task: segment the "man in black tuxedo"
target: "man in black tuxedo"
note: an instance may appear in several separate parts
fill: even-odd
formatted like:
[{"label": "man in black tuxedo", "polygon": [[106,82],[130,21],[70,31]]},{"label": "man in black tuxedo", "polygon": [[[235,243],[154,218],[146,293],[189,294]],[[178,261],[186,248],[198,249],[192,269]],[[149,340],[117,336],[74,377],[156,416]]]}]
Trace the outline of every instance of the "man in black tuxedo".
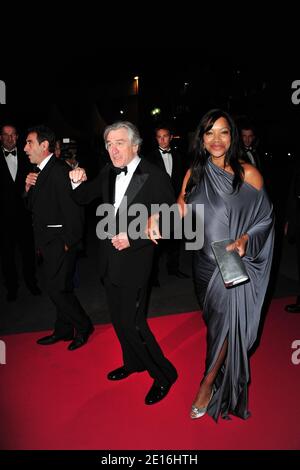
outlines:
[{"label": "man in black tuxedo", "polygon": [[[101,198],[102,203],[98,208],[97,213],[104,208],[109,208],[111,215],[107,227],[103,230],[97,224],[97,233],[99,240],[100,275],[105,286],[112,323],[121,345],[123,356],[123,366],[107,374],[109,380],[121,380],[133,373],[147,370],[154,382],[145,399],[147,405],[157,403],[166,396],[177,377],[176,369],[164,355],[148,325],[146,317],[148,294],[148,282],[151,270],[154,244],[145,237],[143,226],[137,238],[130,228],[134,218],[132,212],[136,204],[142,205],[143,211],[150,215],[153,204],[173,204],[175,200],[170,181],[166,174],[138,156],[138,150],[142,140],[137,129],[131,122],[121,121],[106,128],[103,136],[112,164],[107,164],[94,180],[82,184],[73,191],[75,200],[83,204],[88,203],[97,197]],[[69,173],[74,182],[82,182],[87,179],[84,169],[78,168]],[[122,221],[127,220],[126,224],[121,228]]]},{"label": "man in black tuxedo", "polygon": [[293,169],[293,174],[288,197],[287,204],[285,234],[288,238],[289,242],[296,245],[297,262],[298,274],[298,294],[295,303],[286,305],[285,307],[285,311],[292,313],[300,314],[300,165],[298,161]]},{"label": "man in black tuxedo", "polygon": [[24,150],[32,163],[37,165],[37,172],[28,173],[26,180],[26,187],[28,208],[32,211],[35,242],[43,257],[43,263],[46,276],[48,293],[56,308],[57,315],[53,334],[42,338],[37,341],[40,345],[50,345],[62,340],[67,341],[73,340],[68,347],[69,350],[74,350],[84,345],[94,329],[90,320],[74,293],[73,288],[73,279],[78,249],[80,248],[83,229],[83,217],[82,208],[75,203],[72,197],[72,188],[69,178],[69,168],[65,163],[54,156],[55,136],[51,130],[44,126],[37,126],[29,130]]},{"label": "man in black tuxedo", "polygon": [[17,245],[21,252],[23,276],[28,289],[34,295],[40,295],[40,290],[37,285],[35,267],[35,254],[31,216],[29,212],[25,207],[23,197],[26,175],[30,171],[31,166],[25,154],[17,146],[18,135],[15,126],[8,124],[1,126],[0,139],[1,143],[0,152],[0,206],[2,221],[2,227],[0,233],[1,259],[2,270],[4,281],[7,291],[7,300],[10,301],[16,300],[18,289],[18,274],[15,256]]},{"label": "man in black tuxedo", "polygon": [[[146,156],[147,160],[158,167],[169,175],[174,191],[176,199],[179,196],[184,176],[184,163],[182,154],[175,148],[170,146],[173,139],[173,134],[171,129],[168,125],[162,124],[156,127],[155,131],[155,135],[158,147]],[[171,240],[163,240],[160,244],[159,248],[155,251],[153,267],[151,277],[152,284],[155,286],[159,286],[158,274],[159,272],[159,260],[162,253],[164,250],[166,252],[167,260],[167,268],[168,274],[173,275],[181,279],[190,277],[179,269],[180,252],[181,240],[169,239]]]},{"label": "man in black tuxedo", "polygon": [[246,121],[241,123],[240,128],[241,137],[244,149],[249,162],[254,166],[258,168],[259,171],[263,173],[262,163],[257,149],[258,147],[258,141],[254,127],[250,122]]}]

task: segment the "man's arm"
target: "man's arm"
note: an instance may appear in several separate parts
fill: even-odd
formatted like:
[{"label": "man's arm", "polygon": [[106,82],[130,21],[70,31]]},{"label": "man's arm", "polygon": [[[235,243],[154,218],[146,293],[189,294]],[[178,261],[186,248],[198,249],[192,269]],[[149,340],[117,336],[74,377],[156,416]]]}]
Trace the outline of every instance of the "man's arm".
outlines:
[{"label": "man's arm", "polygon": [[73,199],[73,192],[70,181],[68,178],[68,172],[66,168],[60,168],[56,175],[55,184],[58,195],[59,207],[63,216],[63,233],[66,249],[77,245],[81,241],[83,230],[84,217],[83,210]]},{"label": "man's arm", "polygon": [[87,181],[86,171],[82,168],[78,167],[77,168],[69,172],[69,177],[73,188],[72,197],[75,202],[82,205],[88,204],[93,200],[101,196],[102,182],[102,172],[100,172],[96,178],[91,181]]}]

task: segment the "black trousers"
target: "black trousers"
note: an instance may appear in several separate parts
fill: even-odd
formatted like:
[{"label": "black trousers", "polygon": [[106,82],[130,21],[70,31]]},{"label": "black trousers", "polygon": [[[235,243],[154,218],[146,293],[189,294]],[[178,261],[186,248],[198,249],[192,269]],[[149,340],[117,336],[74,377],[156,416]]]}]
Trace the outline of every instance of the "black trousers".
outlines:
[{"label": "black trousers", "polygon": [[26,219],[16,227],[15,224],[9,224],[9,221],[5,221],[2,227],[0,236],[1,246],[1,265],[4,283],[8,291],[12,292],[16,292],[19,286],[19,280],[16,258],[17,247],[19,248],[22,262],[22,273],[26,284],[30,287],[36,285],[36,277],[35,254],[34,241],[32,229],[30,221]]},{"label": "black trousers", "polygon": [[147,370],[152,378],[157,381],[162,385],[167,385],[175,380],[177,376],[176,369],[164,355],[148,325],[146,315],[148,299],[148,290],[147,285],[140,287],[124,287],[113,285],[107,277],[104,280],[112,323],[121,345],[123,356],[124,365],[127,370],[132,371],[138,371]]},{"label": "black trousers", "polygon": [[297,304],[300,304],[300,233],[298,233],[297,236],[296,243],[297,257],[297,261],[298,279],[298,289]]},{"label": "black trousers", "polygon": [[56,320],[54,330],[56,334],[64,336],[73,333],[74,329],[79,333],[84,333],[88,332],[91,326],[91,322],[74,293],[73,281],[77,256],[77,251],[75,248],[65,251],[63,240],[58,238],[52,241],[43,247],[41,249],[46,278],[46,285],[49,296],[56,308]]},{"label": "black trousers", "polygon": [[151,276],[152,279],[157,279],[159,274],[159,266],[160,260],[163,254],[166,253],[166,261],[167,271],[169,274],[176,273],[179,269],[180,252],[181,244],[181,240],[169,239],[171,240],[159,240],[159,246],[155,247],[154,254]]}]

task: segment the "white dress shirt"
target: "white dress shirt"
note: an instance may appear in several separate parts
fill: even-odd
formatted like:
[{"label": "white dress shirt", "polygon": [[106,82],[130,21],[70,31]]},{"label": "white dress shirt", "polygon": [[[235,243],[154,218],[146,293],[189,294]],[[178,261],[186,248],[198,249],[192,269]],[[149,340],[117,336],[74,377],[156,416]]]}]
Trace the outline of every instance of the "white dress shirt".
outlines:
[{"label": "white dress shirt", "polygon": [[159,148],[161,154],[165,167],[166,171],[171,178],[172,174],[173,161],[171,152],[169,153],[162,153],[162,150]]},{"label": "white dress shirt", "polygon": [[46,165],[50,159],[53,154],[52,152],[49,156],[48,156],[38,165],[37,166],[40,170],[44,170],[43,169]]},{"label": "white dress shirt", "polygon": [[[13,181],[15,181],[18,167],[18,162],[17,155],[15,156],[10,153],[8,156],[4,157],[8,166],[8,168],[12,177]],[[3,147],[5,151],[10,151]],[[17,149],[12,149],[15,150]]]},{"label": "white dress shirt", "polygon": [[115,204],[114,202],[115,214],[116,214],[131,180],[132,176],[141,160],[139,156],[135,156],[127,166],[127,175],[123,172],[118,175],[117,175],[115,183]]}]

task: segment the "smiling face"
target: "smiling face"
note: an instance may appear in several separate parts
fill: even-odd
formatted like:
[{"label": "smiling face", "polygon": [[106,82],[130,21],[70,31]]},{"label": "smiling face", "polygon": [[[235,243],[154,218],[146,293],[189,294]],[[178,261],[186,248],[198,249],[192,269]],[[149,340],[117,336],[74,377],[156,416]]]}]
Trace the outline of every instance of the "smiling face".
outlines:
[{"label": "smiling face", "polygon": [[138,145],[133,145],[129,137],[128,132],[126,128],[118,128],[120,129],[110,131],[107,135],[106,140],[106,147],[113,165],[116,167],[121,168],[128,165],[133,159],[137,154],[138,149]]},{"label": "smiling face", "polygon": [[226,154],[230,147],[231,141],[231,137],[229,123],[224,117],[220,117],[220,118],[216,120],[211,129],[204,133],[203,140],[203,144],[208,153],[212,156],[213,159],[224,159]]}]

